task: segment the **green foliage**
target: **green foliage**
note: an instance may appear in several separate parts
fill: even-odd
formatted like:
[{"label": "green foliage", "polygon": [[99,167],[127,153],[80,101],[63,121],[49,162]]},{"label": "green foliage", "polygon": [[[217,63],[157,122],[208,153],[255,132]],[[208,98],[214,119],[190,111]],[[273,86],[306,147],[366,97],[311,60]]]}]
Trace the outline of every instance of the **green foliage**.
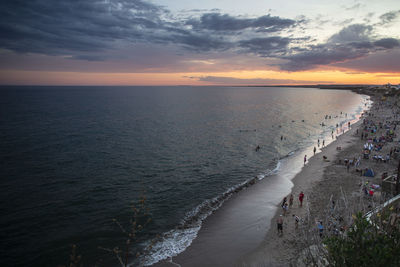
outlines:
[{"label": "green foliage", "polygon": [[377,224],[370,224],[359,212],[355,218],[353,226],[349,230],[346,236],[332,236],[325,239],[324,242],[328,250],[328,261],[331,266],[400,266],[400,234],[398,230],[387,232],[382,230],[382,223],[378,229]]}]

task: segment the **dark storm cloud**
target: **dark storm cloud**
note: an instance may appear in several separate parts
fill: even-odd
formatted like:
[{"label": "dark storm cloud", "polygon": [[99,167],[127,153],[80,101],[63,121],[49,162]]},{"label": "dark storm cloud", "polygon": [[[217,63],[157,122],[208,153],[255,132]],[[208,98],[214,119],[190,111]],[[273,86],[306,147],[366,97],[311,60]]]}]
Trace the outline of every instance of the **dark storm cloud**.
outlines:
[{"label": "dark storm cloud", "polygon": [[[217,31],[228,30],[239,30],[249,28],[268,31],[275,31],[292,26],[296,21],[267,15],[252,19],[244,19],[216,13],[209,13],[202,15],[198,21],[191,19],[187,22],[174,19],[165,8],[140,0],[85,0],[63,1],[35,0],[30,1],[18,0],[6,0],[0,2],[0,48],[6,49],[20,53],[32,53],[68,56],[72,58],[92,61],[107,58],[97,54],[116,48],[121,43],[151,43],[180,45],[188,50],[197,52],[225,50],[234,47],[234,42],[222,32],[215,32],[211,34],[209,30]],[[241,44],[248,48],[253,40]],[[191,24],[198,30],[188,29],[187,24]],[[273,48],[272,43],[265,48]]]},{"label": "dark storm cloud", "polygon": [[296,22],[290,19],[283,19],[279,17],[267,15],[252,19],[240,18],[231,16],[227,14],[223,15],[219,13],[208,13],[203,15],[198,19],[192,19],[187,22],[187,25],[190,25],[196,30],[227,31],[237,31],[246,29],[251,28],[257,28],[262,29],[266,31],[278,31],[288,27],[293,26]]},{"label": "dark storm cloud", "polygon": [[57,55],[63,54],[67,51],[79,51],[83,52],[103,50],[111,46],[114,41],[127,39],[133,41],[140,40],[145,38],[144,32],[156,29],[161,27],[160,15],[167,12],[160,7],[138,0],[113,0],[109,1],[91,0],[57,1],[34,0],[28,1],[20,0],[0,1],[0,47],[19,52],[30,52]]},{"label": "dark storm cloud", "polygon": [[179,34],[164,37],[160,38],[160,42],[167,42],[175,44],[177,43],[190,50],[198,52],[216,51],[221,50],[225,50],[231,48],[232,44],[229,42],[217,37],[202,34],[198,34],[187,32],[184,34],[177,35]]},{"label": "dark storm cloud", "polygon": [[357,42],[361,42],[368,41],[370,38],[371,32],[373,28],[372,27],[372,26],[360,24],[354,24],[343,28],[343,29],[336,34],[332,35],[327,42],[332,43],[340,43]]},{"label": "dark storm cloud", "polygon": [[342,45],[320,45],[312,46],[306,51],[299,53],[282,57],[284,59],[288,59],[288,62],[280,65],[281,69],[291,71],[295,71],[306,70],[315,68],[320,65],[327,65],[336,62],[340,62],[345,60],[354,59],[364,55],[365,52],[362,50],[352,49],[352,46]]},{"label": "dark storm cloud", "polygon": [[93,61],[102,61],[106,59],[106,58],[101,56],[95,55],[76,55],[78,56],[74,56],[70,58],[80,60]]},{"label": "dark storm cloud", "polygon": [[400,46],[399,40],[392,38],[386,38],[374,40],[372,32],[373,32],[372,26],[359,24],[354,24],[344,28],[336,34],[331,36],[326,43],[317,45],[311,45],[306,48],[298,51],[294,48],[295,53],[288,53],[280,58],[288,61],[280,65],[279,65],[281,69],[291,71],[309,70],[322,65],[327,65],[345,62],[351,60],[362,58],[376,52],[389,50]]},{"label": "dark storm cloud", "polygon": [[275,37],[259,38],[254,38],[249,40],[241,41],[239,44],[240,47],[244,48],[249,52],[259,55],[264,56],[270,56],[274,54],[279,53],[285,52],[288,44],[289,44],[290,40],[289,38],[284,38],[276,36]]},{"label": "dark storm cloud", "polygon": [[[296,36],[295,32],[305,32],[302,28],[307,21],[305,17],[294,20],[268,15],[252,18],[237,17],[208,10],[198,17],[175,18],[167,9],[143,0],[79,0],[61,1],[39,0],[1,0],[0,5],[0,49],[6,49],[19,53],[34,53],[42,55],[59,56],[69,59],[92,61],[106,61],[110,59],[131,58],[143,52],[143,47],[151,44],[173,47],[176,53],[184,54],[188,51],[198,53],[213,53],[227,50],[231,53],[253,55],[273,58],[279,62],[286,61],[278,66],[282,69],[291,71],[312,69],[322,65],[338,64],[368,56],[372,53],[391,50],[400,47],[399,40],[392,38],[377,39],[373,26],[365,24],[357,24],[349,25],[330,37],[325,43],[315,45],[315,41],[308,36]],[[399,17],[400,11],[391,11],[380,16],[381,23],[391,23]],[[278,36],[285,30],[289,37]],[[147,57],[143,61],[151,61]]]},{"label": "dark storm cloud", "polygon": [[390,49],[395,48],[400,46],[400,44],[399,40],[392,38],[385,38],[374,42],[374,45],[380,47],[387,48],[385,49]]},{"label": "dark storm cloud", "polygon": [[344,62],[355,59],[358,59],[369,55],[369,54],[392,49],[392,48],[399,47],[399,40],[388,38],[372,42],[351,43],[345,44],[323,44],[310,47],[305,51],[298,53],[282,56],[281,59],[285,59],[289,61],[280,65],[281,69],[289,71],[299,71],[312,69],[322,65],[327,65]]}]

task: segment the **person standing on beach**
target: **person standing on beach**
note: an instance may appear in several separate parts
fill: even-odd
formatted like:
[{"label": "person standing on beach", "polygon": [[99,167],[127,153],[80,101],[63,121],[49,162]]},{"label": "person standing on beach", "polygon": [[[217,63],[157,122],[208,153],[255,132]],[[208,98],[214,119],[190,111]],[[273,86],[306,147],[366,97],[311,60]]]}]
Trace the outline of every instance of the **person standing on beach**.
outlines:
[{"label": "person standing on beach", "polygon": [[285,217],[288,210],[288,203],[286,203],[282,206],[283,210],[283,214]]},{"label": "person standing on beach", "polygon": [[299,195],[300,208],[301,207],[302,207],[303,200],[304,198],[304,194],[302,190]]},{"label": "person standing on beach", "polygon": [[322,147],[326,146],[325,145],[325,140],[323,140],[322,143]]},{"label": "person standing on beach", "polygon": [[304,158],[304,166],[306,163],[307,159],[307,155],[305,155]]},{"label": "person standing on beach", "polygon": [[284,197],[282,202],[281,207],[283,207],[287,202],[287,197]]},{"label": "person standing on beach", "polygon": [[289,200],[289,207],[291,208],[293,205],[293,201],[294,199],[293,194],[291,194]]},{"label": "person standing on beach", "polygon": [[316,152],[316,147],[314,145],[313,153],[314,151],[314,156]]},{"label": "person standing on beach", "polygon": [[319,232],[320,237],[322,238],[323,234],[324,227],[322,221],[318,221],[317,223],[317,227]]},{"label": "person standing on beach", "polygon": [[318,148],[320,145],[320,140],[318,138],[318,143],[317,141],[318,144]]},{"label": "person standing on beach", "polygon": [[298,229],[298,225],[300,220],[300,217],[294,214],[293,215],[293,216],[295,220],[295,229]]},{"label": "person standing on beach", "polygon": [[280,215],[277,219],[277,226],[278,234],[283,234],[283,215]]}]

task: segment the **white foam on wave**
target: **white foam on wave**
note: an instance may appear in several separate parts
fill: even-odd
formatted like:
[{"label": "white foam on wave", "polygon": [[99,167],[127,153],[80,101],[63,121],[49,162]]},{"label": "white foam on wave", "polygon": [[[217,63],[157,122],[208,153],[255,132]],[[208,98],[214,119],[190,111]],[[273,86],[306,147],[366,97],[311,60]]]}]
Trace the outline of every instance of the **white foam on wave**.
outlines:
[{"label": "white foam on wave", "polygon": [[165,233],[161,236],[161,240],[153,241],[149,241],[146,245],[144,256],[140,260],[144,266],[149,266],[163,260],[176,256],[184,251],[188,247],[191,245],[192,241],[196,238],[198,233],[201,228],[202,222],[215,211],[222,206],[222,204],[234,194],[254,184],[257,180],[261,180],[271,175],[278,173],[281,167],[281,161],[278,161],[274,169],[265,171],[265,172],[256,176],[228,189],[222,194],[210,200],[206,200],[202,203],[186,214],[183,220],[176,228]]},{"label": "white foam on wave", "polygon": [[151,249],[147,248],[146,251],[146,255],[142,260],[142,264],[145,266],[149,266],[158,262],[177,255],[185,250],[192,242],[197,236],[197,234],[201,227],[201,224],[200,226],[184,229],[175,229],[168,232],[163,235],[162,241],[158,242],[153,245]]},{"label": "white foam on wave", "polygon": [[158,262],[177,255],[184,251],[188,247],[191,245],[192,241],[196,238],[199,231],[204,220],[222,205],[224,201],[228,199],[233,193],[234,191],[229,190],[218,197],[205,201],[186,214],[186,215],[182,222],[178,227],[163,234],[161,240],[156,242],[152,247],[148,245],[145,251],[145,255],[141,260],[143,265],[149,266]]},{"label": "white foam on wave", "polygon": [[[276,167],[272,170],[268,172],[267,176],[274,175],[272,174],[277,174],[281,167],[281,161],[278,161]],[[289,153],[288,156],[290,156],[294,154],[294,151],[293,153],[291,152],[292,154]]]}]

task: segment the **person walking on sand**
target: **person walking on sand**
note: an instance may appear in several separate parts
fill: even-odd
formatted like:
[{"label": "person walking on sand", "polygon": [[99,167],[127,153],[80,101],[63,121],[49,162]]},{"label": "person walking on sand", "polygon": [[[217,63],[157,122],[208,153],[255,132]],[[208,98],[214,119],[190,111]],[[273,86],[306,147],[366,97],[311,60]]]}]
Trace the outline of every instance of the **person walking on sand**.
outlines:
[{"label": "person walking on sand", "polygon": [[319,232],[319,235],[322,239],[324,228],[322,221],[318,221],[317,223],[317,227]]},{"label": "person walking on sand", "polygon": [[326,146],[325,145],[325,140],[323,140],[322,143],[322,147]]},{"label": "person walking on sand", "polygon": [[294,199],[293,194],[291,194],[289,200],[289,207],[291,208],[293,205],[293,201]]},{"label": "person walking on sand", "polygon": [[286,203],[282,206],[283,210],[283,214],[285,217],[288,210],[288,203]]},{"label": "person walking on sand", "polygon": [[295,229],[298,229],[298,225],[300,220],[300,217],[294,214],[292,216],[294,217],[295,221]]},{"label": "person walking on sand", "polygon": [[316,151],[316,147],[314,146],[313,151],[315,156]]},{"label": "person walking on sand", "polygon": [[287,202],[287,197],[284,197],[282,202],[281,207],[283,207]]},{"label": "person walking on sand", "polygon": [[283,234],[283,215],[280,215],[277,219],[277,226],[278,234],[282,234],[281,235]]},{"label": "person walking on sand", "polygon": [[304,198],[304,194],[302,190],[299,195],[300,208],[301,207],[302,207],[303,200]]},{"label": "person walking on sand", "polygon": [[318,147],[320,147],[320,140],[318,138],[317,144],[318,142]]},{"label": "person walking on sand", "polygon": [[306,163],[307,159],[307,155],[305,155],[304,158],[304,166]]}]

